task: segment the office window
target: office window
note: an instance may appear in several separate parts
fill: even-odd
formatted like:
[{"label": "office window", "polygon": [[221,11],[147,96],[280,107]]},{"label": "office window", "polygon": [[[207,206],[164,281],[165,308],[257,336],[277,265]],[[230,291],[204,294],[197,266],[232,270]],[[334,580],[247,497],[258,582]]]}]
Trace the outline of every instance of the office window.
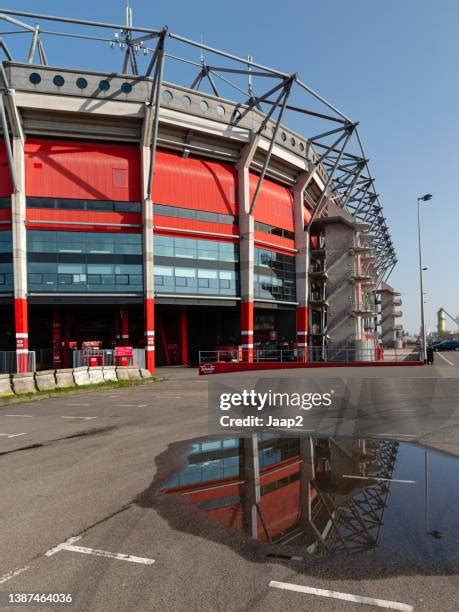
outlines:
[{"label": "office window", "polygon": [[62,210],[82,210],[96,212],[124,212],[141,213],[141,202],[122,202],[110,201],[88,200],[74,199],[31,197],[27,197],[27,208],[43,209],[42,208]]},{"label": "office window", "polygon": [[295,278],[295,263],[294,256],[283,254],[256,248],[255,251],[254,288],[254,296],[268,300],[283,301],[296,301]]},{"label": "office window", "polygon": [[207,240],[201,240],[163,236],[154,236],[155,269],[155,292],[160,293],[182,293],[230,296],[235,296],[239,294],[238,281],[238,262],[239,256],[238,245],[233,243]]},{"label": "office window", "polygon": [[9,293],[13,291],[13,280],[12,247],[12,234],[10,230],[0,230],[0,293]]},{"label": "office window", "polygon": [[142,238],[140,234],[117,234],[113,233],[41,231],[30,230],[27,234],[29,291],[34,292],[106,292],[143,293]]}]

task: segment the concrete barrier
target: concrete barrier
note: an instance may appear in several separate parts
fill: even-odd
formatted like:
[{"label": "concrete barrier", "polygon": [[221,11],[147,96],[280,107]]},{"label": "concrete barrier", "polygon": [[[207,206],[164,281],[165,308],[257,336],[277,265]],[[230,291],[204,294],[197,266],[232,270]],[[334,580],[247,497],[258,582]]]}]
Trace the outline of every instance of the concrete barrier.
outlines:
[{"label": "concrete barrier", "polygon": [[14,394],[11,385],[11,376],[8,374],[0,374],[0,397],[6,397],[13,396]]},{"label": "concrete barrier", "polygon": [[107,381],[140,380],[144,378],[149,378],[153,375],[146,369],[129,366],[122,367],[107,366],[90,368],[84,367],[72,369],[63,369],[13,374],[0,374],[0,399],[20,394],[51,390],[57,388],[61,388],[103,383]]},{"label": "concrete barrier", "polygon": [[88,373],[90,382],[90,384],[99,384],[104,382],[103,368],[102,366],[99,366],[95,367],[91,367],[88,369]]},{"label": "concrete barrier", "polygon": [[116,369],[115,366],[105,366],[103,369],[103,375],[104,381],[117,381]]},{"label": "concrete barrier", "polygon": [[89,368],[85,367],[74,368],[73,373],[74,379],[77,386],[87,385],[91,384],[90,378],[88,373],[88,369]]},{"label": "concrete barrier", "polygon": [[26,373],[18,373],[12,375],[12,386],[15,394],[26,393],[36,393],[37,389],[35,385],[35,380],[33,372],[28,372]]},{"label": "concrete barrier", "polygon": [[130,367],[120,366],[116,368],[116,373],[118,381],[122,381],[129,380],[129,375],[128,370],[131,369]]},{"label": "concrete barrier", "polygon": [[140,369],[138,368],[129,368],[128,371],[129,380],[139,380],[143,377],[141,377]]},{"label": "concrete barrier", "polygon": [[42,371],[35,372],[35,380],[38,390],[43,391],[53,389],[55,389],[57,385],[56,381],[55,372],[54,370],[46,370]]},{"label": "concrete barrier", "polygon": [[66,369],[59,369],[55,372],[57,387],[60,388],[64,388],[71,387],[75,385],[73,374],[73,368],[68,368]]}]

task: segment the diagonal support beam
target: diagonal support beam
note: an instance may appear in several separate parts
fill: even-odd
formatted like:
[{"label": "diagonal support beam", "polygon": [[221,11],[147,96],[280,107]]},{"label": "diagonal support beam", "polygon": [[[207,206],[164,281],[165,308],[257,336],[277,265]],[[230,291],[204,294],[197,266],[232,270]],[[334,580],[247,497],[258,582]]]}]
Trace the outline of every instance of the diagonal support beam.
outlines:
[{"label": "diagonal support beam", "polygon": [[163,74],[165,50],[165,42],[168,35],[168,30],[166,26],[162,32],[158,44],[158,52],[155,77],[151,93],[150,102],[150,107],[154,102],[154,112],[152,117],[151,132],[151,151],[149,172],[148,179],[148,198],[151,200],[153,176],[155,167],[159,120],[161,95],[161,89]]},{"label": "diagonal support beam", "polygon": [[[270,143],[259,178],[253,197],[250,207],[250,214],[252,214],[261,189],[262,184],[270,161],[274,145],[285,108],[291,89],[295,77],[292,77],[287,80],[284,86],[284,91],[282,95],[283,99],[277,119],[275,127],[271,138]],[[264,127],[265,123],[264,121],[258,132],[260,134]]]}]

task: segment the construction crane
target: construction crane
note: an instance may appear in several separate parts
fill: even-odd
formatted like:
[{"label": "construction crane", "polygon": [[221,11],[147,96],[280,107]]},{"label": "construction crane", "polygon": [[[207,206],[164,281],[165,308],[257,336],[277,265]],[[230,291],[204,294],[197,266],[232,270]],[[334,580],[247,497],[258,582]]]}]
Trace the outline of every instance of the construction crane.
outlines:
[{"label": "construction crane", "polygon": [[438,323],[437,324],[438,336],[441,337],[445,336],[447,334],[446,323],[447,317],[455,323],[456,327],[456,333],[459,333],[459,316],[454,317],[447,312],[444,308],[440,308],[437,313],[437,319]]}]

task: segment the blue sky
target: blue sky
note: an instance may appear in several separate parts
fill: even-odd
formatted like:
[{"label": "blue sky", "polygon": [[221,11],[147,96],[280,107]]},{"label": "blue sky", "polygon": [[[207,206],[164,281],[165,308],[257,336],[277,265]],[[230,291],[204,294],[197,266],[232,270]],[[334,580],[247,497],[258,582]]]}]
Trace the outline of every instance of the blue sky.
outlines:
[{"label": "blue sky", "polygon": [[[412,332],[419,328],[419,297],[417,256],[416,197],[429,191],[435,198],[423,206],[424,260],[429,269],[425,274],[426,316],[429,326],[435,326],[437,309],[442,305],[453,315],[459,314],[459,193],[456,186],[459,162],[457,147],[459,141],[458,84],[457,69],[459,58],[459,3],[455,0],[386,0],[377,2],[365,0],[293,0],[254,2],[235,0],[229,4],[207,0],[168,1],[132,0],[134,24],[160,28],[166,23],[172,31],[206,43],[242,56],[252,54],[256,61],[289,72],[299,72],[301,78],[353,119],[360,121],[360,130],[400,261],[389,280],[403,294],[404,326]],[[67,4],[57,0],[16,0],[8,4],[11,8],[121,23],[123,16],[123,0],[81,1]],[[67,64],[103,69],[110,60],[108,45],[96,54],[96,48],[86,52],[70,42],[57,48],[57,39],[49,39],[48,58],[51,64]],[[19,50],[18,39],[11,46]]]}]

